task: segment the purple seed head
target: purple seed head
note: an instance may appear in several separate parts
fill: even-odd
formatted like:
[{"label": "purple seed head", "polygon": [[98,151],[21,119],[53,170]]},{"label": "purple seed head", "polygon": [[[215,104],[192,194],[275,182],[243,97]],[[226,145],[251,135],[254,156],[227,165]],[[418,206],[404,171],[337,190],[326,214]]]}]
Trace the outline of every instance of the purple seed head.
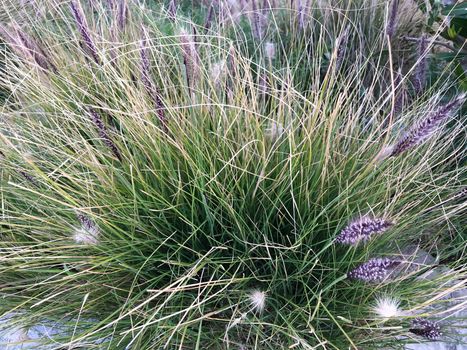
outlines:
[{"label": "purple seed head", "polygon": [[122,31],[123,31],[126,25],[128,16],[128,10],[127,1],[125,0],[121,0],[118,2],[117,15],[117,22],[118,28]]},{"label": "purple seed head", "polygon": [[399,69],[395,75],[394,80],[394,85],[396,90],[395,93],[394,111],[396,115],[398,115],[403,111],[404,107],[404,87],[402,83],[403,78],[401,69]]},{"label": "purple seed head", "polygon": [[465,94],[462,94],[445,105],[439,108],[415,125],[401,138],[398,141],[391,149],[389,156],[396,156],[422,143],[438,130],[443,123],[448,119],[462,106],[465,101]]},{"label": "purple seed head", "polygon": [[373,235],[382,233],[393,225],[392,221],[384,218],[375,218],[367,216],[364,216],[352,222],[342,230],[340,234],[336,238],[335,242],[342,244],[352,245],[354,246],[361,242],[365,242],[369,240]]},{"label": "purple seed head", "polygon": [[252,2],[252,25],[253,33],[254,37],[261,40],[263,38],[264,34],[264,30],[267,20],[267,16],[257,7],[256,0],[255,0],[253,1]]},{"label": "purple seed head", "polygon": [[428,66],[428,58],[426,50],[427,50],[427,39],[424,34],[420,39],[419,43],[418,52],[418,63],[416,67],[414,81],[414,89],[417,95],[418,94],[422,93],[425,87],[427,78]]},{"label": "purple seed head", "polygon": [[465,188],[464,188],[453,196],[452,196],[450,200],[464,199],[467,198],[467,187]]},{"label": "purple seed head", "polygon": [[83,13],[80,6],[73,0],[69,4],[76,22],[81,36],[84,42],[84,45],[88,52],[91,56],[95,62],[99,64],[100,62],[97,49],[92,39],[89,28]]},{"label": "purple seed head", "polygon": [[115,0],[107,0],[106,3],[107,6],[109,10],[113,10],[115,7]]},{"label": "purple seed head", "polygon": [[169,6],[168,9],[168,17],[171,19],[169,20],[175,21],[177,14],[177,4],[176,0],[170,0]]},{"label": "purple seed head", "polygon": [[195,40],[192,34],[189,34],[186,30],[182,30],[180,35],[180,39],[183,57],[187,80],[187,84],[190,89],[197,79],[199,66],[198,57]]},{"label": "purple seed head", "polygon": [[85,215],[76,211],[76,214],[79,221],[82,227],[87,230],[92,231],[90,230],[94,230],[98,227],[97,226],[92,219]]},{"label": "purple seed head", "polygon": [[56,71],[56,67],[51,63],[43,49],[39,45],[39,44],[30,37],[24,32],[19,29],[17,31],[19,40],[20,40],[24,47],[34,60],[38,66],[45,70],[49,70]]},{"label": "purple seed head", "polygon": [[108,134],[107,130],[101,118],[98,113],[94,110],[93,109],[89,109],[89,113],[92,121],[96,127],[100,138],[102,139],[105,144],[112,152],[118,159],[120,161],[122,161],[122,157],[120,152],[119,150]]},{"label": "purple seed head", "polygon": [[298,3],[298,19],[299,27],[300,29],[304,29],[306,25],[305,20],[307,13],[309,10],[310,6],[309,2],[311,1],[309,0],[307,0],[305,3],[305,0],[299,0]]},{"label": "purple seed head", "polygon": [[393,0],[391,6],[386,30],[386,34],[391,38],[394,36],[396,27],[396,21],[398,12],[399,0]]},{"label": "purple seed head", "polygon": [[401,262],[397,260],[386,258],[373,258],[362,264],[348,273],[348,278],[358,280],[369,283],[380,282],[387,278],[389,275]]},{"label": "purple seed head", "polygon": [[141,72],[141,81],[144,87],[147,92],[151,97],[154,103],[156,108],[159,121],[165,133],[168,131],[167,125],[167,121],[165,115],[165,109],[162,102],[162,99],[158,90],[152,80],[150,72],[150,68],[151,66],[149,57],[148,42],[148,35],[146,30],[143,26],[142,31],[142,38],[140,42]]},{"label": "purple seed head", "polygon": [[338,49],[337,47],[336,64],[336,70],[340,69],[343,63],[345,58],[345,54],[347,50],[347,47],[349,39],[350,27],[346,27],[344,31],[342,32],[337,41]]},{"label": "purple seed head", "polygon": [[209,7],[208,12],[206,16],[205,22],[204,24],[205,32],[206,32],[211,28],[213,15],[214,15],[214,4],[211,4]]},{"label": "purple seed head", "polygon": [[426,319],[420,318],[415,318],[412,322],[411,327],[409,331],[417,335],[421,336],[430,340],[438,340],[442,335],[440,326],[433,322]]},{"label": "purple seed head", "polygon": [[38,184],[35,178],[28,173],[22,170],[19,170],[18,172],[21,176],[25,178],[26,180],[34,185],[38,185]]}]

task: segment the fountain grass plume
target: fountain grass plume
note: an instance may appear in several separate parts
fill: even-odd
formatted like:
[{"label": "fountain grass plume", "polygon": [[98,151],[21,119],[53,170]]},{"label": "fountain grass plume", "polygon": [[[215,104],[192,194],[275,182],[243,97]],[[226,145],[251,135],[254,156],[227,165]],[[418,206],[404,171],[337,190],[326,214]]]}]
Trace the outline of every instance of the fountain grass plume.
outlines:
[{"label": "fountain grass plume", "polygon": [[204,25],[205,32],[208,32],[212,25],[213,19],[214,14],[215,10],[214,4],[211,4],[209,7],[205,20]]},{"label": "fountain grass plume", "polygon": [[185,71],[187,83],[188,88],[192,90],[196,84],[196,83],[199,78],[200,63],[195,40],[193,35],[186,30],[187,29],[182,28],[180,32],[180,42],[182,51],[183,61],[185,67]]},{"label": "fountain grass plume", "polygon": [[397,267],[401,264],[401,261],[399,260],[388,258],[373,258],[360,265],[348,273],[348,278],[368,283],[376,283],[381,282],[388,278],[393,271]]},{"label": "fountain grass plume", "polygon": [[389,157],[395,157],[414,148],[428,140],[431,136],[437,132],[452,115],[454,115],[465,102],[466,94],[461,94],[443,106],[437,108],[434,112],[428,113],[428,115],[409,129],[394,145],[384,148],[378,156],[379,161]]},{"label": "fountain grass plume", "polygon": [[335,242],[337,243],[351,245],[355,246],[361,242],[366,242],[375,235],[380,234],[384,232],[394,225],[392,221],[384,218],[380,218],[368,216],[363,216],[347,225],[336,238]]},{"label": "fountain grass plume", "polygon": [[117,8],[117,22],[118,28],[122,31],[124,30],[128,20],[128,7],[127,0],[119,0]]},{"label": "fountain grass plume", "polygon": [[415,318],[412,322],[410,330],[411,333],[418,335],[430,340],[434,341],[439,339],[442,335],[441,329],[439,325],[429,320],[422,318]]},{"label": "fountain grass plume", "polygon": [[177,16],[177,4],[176,0],[170,0],[169,3],[167,13],[168,11],[168,17],[169,17],[171,21],[175,21]]},{"label": "fountain grass plume", "polygon": [[45,70],[50,70],[56,72],[57,70],[55,66],[51,61],[39,44],[35,41],[22,30],[18,28],[17,31],[18,37],[26,49],[38,66]]},{"label": "fountain grass plume", "polygon": [[400,301],[399,299],[389,295],[382,295],[377,297],[373,306],[372,310],[375,316],[384,320],[393,319],[405,315],[405,312],[400,309]]},{"label": "fountain grass plume", "polygon": [[148,34],[146,29],[143,25],[142,30],[142,37],[140,41],[140,59],[141,81],[146,91],[153,101],[160,124],[164,132],[168,132],[167,120],[165,114],[165,109],[162,100],[161,96],[151,77],[151,64],[149,56],[149,46]]},{"label": "fountain grass plume", "polygon": [[350,27],[346,27],[341,33],[337,39],[336,42],[337,47],[336,52],[335,67],[336,71],[339,71],[343,64],[345,60],[345,56],[347,51],[347,47],[349,39],[350,33]]},{"label": "fountain grass plume", "polygon": [[414,90],[417,95],[421,94],[425,87],[427,78],[428,70],[428,62],[427,43],[427,39],[426,35],[422,35],[419,41],[418,50],[418,61],[416,67],[414,78]]},{"label": "fountain grass plume", "polygon": [[74,17],[77,25],[85,47],[88,53],[97,64],[100,64],[100,61],[97,48],[92,38],[90,30],[87,22],[81,7],[76,0],[70,0],[70,6],[71,10]]},{"label": "fountain grass plume", "polygon": [[394,35],[396,30],[397,23],[397,19],[399,3],[400,0],[392,0],[391,5],[390,3],[390,8],[386,29],[386,33],[391,39]]},{"label": "fountain grass plume", "polygon": [[120,161],[123,159],[120,151],[114,142],[109,135],[107,129],[104,124],[100,116],[94,109],[90,108],[88,111],[92,121],[94,124],[98,132],[99,136],[107,147],[109,148],[116,158]]},{"label": "fountain grass plume", "polygon": [[95,245],[99,243],[100,230],[97,224],[91,219],[87,216],[83,214],[78,211],[76,211],[77,218],[80,223],[80,227],[74,229],[73,238],[76,243],[80,244],[91,245]]}]

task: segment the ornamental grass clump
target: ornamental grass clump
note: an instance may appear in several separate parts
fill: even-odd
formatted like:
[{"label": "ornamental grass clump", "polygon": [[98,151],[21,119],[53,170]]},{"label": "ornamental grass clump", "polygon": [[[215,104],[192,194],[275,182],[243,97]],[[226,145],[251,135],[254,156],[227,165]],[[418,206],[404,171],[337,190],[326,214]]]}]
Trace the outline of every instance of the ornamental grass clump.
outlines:
[{"label": "ornamental grass clump", "polygon": [[[394,67],[399,50],[389,50],[386,22],[389,8],[386,1],[303,1],[303,28],[298,28],[296,2],[282,1],[252,2],[210,2],[189,11],[191,1],[178,1],[170,19],[167,15],[169,1],[158,7],[152,2],[126,1],[124,30],[118,30],[117,2],[40,0],[46,17],[22,15],[24,34],[46,53],[48,71],[25,50],[15,50],[16,40],[2,35],[7,47],[0,89],[9,93],[1,106],[0,141],[0,276],[1,294],[0,314],[13,322],[0,324],[0,337],[18,324],[29,334],[40,325],[59,324],[38,341],[45,348],[126,349],[367,349],[400,348],[404,342],[431,341],[438,328],[420,323],[410,327],[411,318],[454,320],[465,305],[455,294],[464,288],[467,271],[463,219],[465,200],[452,198],[465,187],[465,134],[461,95],[449,73],[426,86],[423,95],[412,96],[394,119],[394,88],[387,83],[400,70],[400,82],[407,85],[415,66]],[[404,252],[414,246],[444,268],[442,273]],[[381,150],[388,144],[395,145],[384,161],[377,161]],[[260,37],[256,31],[253,14],[262,20]],[[408,25],[398,21],[396,34]],[[211,5],[209,31],[204,29]]]}]

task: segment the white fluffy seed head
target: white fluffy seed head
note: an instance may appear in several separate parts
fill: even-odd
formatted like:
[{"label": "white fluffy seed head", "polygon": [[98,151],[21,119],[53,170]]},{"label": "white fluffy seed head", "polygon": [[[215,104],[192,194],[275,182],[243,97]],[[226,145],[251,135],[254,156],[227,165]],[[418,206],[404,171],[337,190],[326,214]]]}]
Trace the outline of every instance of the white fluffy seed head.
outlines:
[{"label": "white fluffy seed head", "polygon": [[264,310],[266,302],[266,292],[258,290],[254,290],[249,294],[248,298],[252,307],[253,310],[258,312],[262,312]]},{"label": "white fluffy seed head", "polygon": [[227,67],[225,59],[220,61],[216,63],[215,63],[211,66],[210,73],[211,80],[216,84],[220,82],[226,75],[227,71]]},{"label": "white fluffy seed head", "polygon": [[83,227],[79,228],[75,228],[73,235],[73,238],[76,243],[81,244],[90,245],[94,245],[98,244],[98,236],[99,232],[98,229],[86,229]]},{"label": "white fluffy seed head", "polygon": [[265,54],[267,58],[271,60],[275,58],[276,54],[276,48],[274,43],[272,42],[266,42],[264,45]]},{"label": "white fluffy seed head", "polygon": [[378,318],[388,319],[398,317],[404,314],[400,307],[400,302],[397,298],[385,295],[384,295],[377,298],[373,307],[372,310]]},{"label": "white fluffy seed head", "polygon": [[281,123],[273,121],[271,121],[268,126],[269,127],[265,129],[265,135],[269,138],[274,139],[274,140],[279,138],[285,133],[285,129],[283,125]]}]

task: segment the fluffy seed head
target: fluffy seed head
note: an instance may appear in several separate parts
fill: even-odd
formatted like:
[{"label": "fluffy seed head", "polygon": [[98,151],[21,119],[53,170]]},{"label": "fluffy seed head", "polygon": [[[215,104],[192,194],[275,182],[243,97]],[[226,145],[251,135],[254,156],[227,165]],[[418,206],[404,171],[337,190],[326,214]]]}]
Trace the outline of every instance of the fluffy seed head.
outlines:
[{"label": "fluffy seed head", "polygon": [[415,318],[412,322],[411,327],[409,331],[417,335],[421,336],[430,340],[438,340],[442,335],[440,326],[433,322],[426,319],[420,318]]},{"label": "fluffy seed head", "polygon": [[221,61],[215,63],[211,66],[210,73],[211,80],[212,80],[214,84],[216,84],[220,82],[225,76],[227,72],[227,65],[225,60],[221,60]]},{"label": "fluffy seed head", "polygon": [[391,272],[401,263],[398,261],[393,259],[385,258],[373,258],[362,264],[353,270],[348,273],[348,278],[358,280],[365,282],[370,283],[380,282],[386,279]]},{"label": "fluffy seed head", "polygon": [[248,298],[253,309],[254,310],[260,313],[264,310],[266,301],[266,292],[258,290],[254,290],[249,294]]},{"label": "fluffy seed head", "polygon": [[251,20],[252,30],[253,34],[256,39],[262,39],[264,35],[268,19],[267,15],[260,9],[258,9],[258,7],[256,3],[256,1],[252,1],[252,5]]},{"label": "fluffy seed head", "polygon": [[73,238],[77,244],[93,245],[98,244],[98,237],[100,234],[100,230],[96,223],[88,217],[78,212],[76,213],[77,217],[80,223],[81,224],[79,228],[75,228],[75,230],[73,234]]},{"label": "fluffy seed head", "polygon": [[388,319],[396,317],[403,315],[403,311],[399,309],[400,301],[396,298],[385,295],[379,297],[375,300],[375,304],[372,309],[373,313],[379,318]]},{"label": "fluffy seed head", "polygon": [[204,28],[206,32],[211,28],[213,15],[214,15],[214,4],[210,4],[212,5],[210,6],[207,14],[205,20],[204,24]]},{"label": "fluffy seed head", "polygon": [[56,67],[52,64],[39,44],[25,33],[25,32],[18,28],[17,32],[20,40],[24,46],[26,50],[31,56],[34,60],[38,66],[45,70],[50,70],[56,71]]},{"label": "fluffy seed head", "polygon": [[352,222],[346,227],[342,231],[336,238],[335,242],[343,244],[354,245],[354,246],[361,242],[365,242],[369,240],[373,235],[381,233],[385,231],[393,225],[392,221],[384,218],[373,218],[368,216],[364,216]]},{"label": "fluffy seed head", "polygon": [[271,60],[275,58],[276,54],[276,48],[275,43],[271,42],[266,42],[264,45],[265,54],[268,59]]},{"label": "fluffy seed head", "polygon": [[268,128],[265,131],[265,135],[269,138],[274,140],[279,138],[285,133],[285,129],[283,125],[281,123],[273,121],[272,120],[269,124]]},{"label": "fluffy seed head", "polygon": [[176,0],[170,0],[168,8],[168,17],[173,21],[175,21],[177,14],[177,5]]}]

